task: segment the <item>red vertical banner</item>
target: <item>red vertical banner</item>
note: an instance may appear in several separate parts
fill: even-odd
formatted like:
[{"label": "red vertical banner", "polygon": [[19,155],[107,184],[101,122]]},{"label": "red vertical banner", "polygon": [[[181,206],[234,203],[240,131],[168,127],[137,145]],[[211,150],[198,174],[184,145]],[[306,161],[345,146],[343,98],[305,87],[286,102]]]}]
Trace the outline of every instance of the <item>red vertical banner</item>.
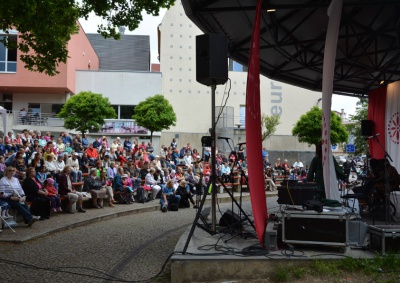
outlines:
[{"label": "red vertical banner", "polygon": [[248,71],[246,95],[246,142],[247,148],[248,174],[251,202],[254,219],[254,223],[260,244],[264,247],[264,237],[267,221],[267,209],[265,193],[264,177],[262,155],[261,118],[260,95],[260,68],[259,63],[260,57],[259,53],[260,37],[260,24],[262,0],[258,0],[253,30],[250,53],[248,67]]},{"label": "red vertical banner", "polygon": [[[386,135],[385,136],[386,130],[385,116],[386,108],[387,86],[370,91],[368,95],[368,119],[374,121],[374,134],[380,134],[379,139],[383,145],[385,145]],[[385,152],[377,142],[375,139],[369,139],[369,145],[371,157],[378,159],[383,159],[385,155]]]}]

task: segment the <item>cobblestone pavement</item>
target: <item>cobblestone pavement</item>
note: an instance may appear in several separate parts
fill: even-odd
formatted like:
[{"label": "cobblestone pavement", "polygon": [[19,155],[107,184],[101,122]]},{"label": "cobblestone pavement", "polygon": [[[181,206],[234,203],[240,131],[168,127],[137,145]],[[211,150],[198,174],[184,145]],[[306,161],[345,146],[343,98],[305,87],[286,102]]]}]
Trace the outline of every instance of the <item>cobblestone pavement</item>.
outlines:
[{"label": "cobblestone pavement", "polygon": [[[19,244],[0,242],[0,266],[2,282],[70,282],[74,281],[85,282],[132,282],[149,279],[158,273],[168,257],[173,251],[181,235],[192,224],[196,211],[192,207],[174,212],[162,213],[158,211],[127,215],[102,221],[40,237],[34,240]],[[229,209],[230,203],[220,204],[221,210]],[[243,204],[246,210],[250,209],[249,201]],[[164,280],[159,282],[168,282],[169,275],[165,275]]]}]

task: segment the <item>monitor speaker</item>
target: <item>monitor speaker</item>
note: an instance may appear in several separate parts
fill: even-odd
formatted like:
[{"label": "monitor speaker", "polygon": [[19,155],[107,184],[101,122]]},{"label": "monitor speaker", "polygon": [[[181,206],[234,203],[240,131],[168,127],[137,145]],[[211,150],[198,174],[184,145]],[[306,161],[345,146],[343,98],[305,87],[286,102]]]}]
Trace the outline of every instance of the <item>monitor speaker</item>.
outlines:
[{"label": "monitor speaker", "polygon": [[226,210],[228,211],[224,213],[220,219],[219,226],[229,227],[231,228],[240,229],[242,225],[241,224],[241,220],[239,216],[235,213],[230,210]]},{"label": "monitor speaker", "polygon": [[227,37],[223,35],[213,34],[205,34],[203,35],[196,36],[196,80],[200,83],[209,86],[213,84],[219,85],[224,84],[228,79],[228,44]]},{"label": "monitor speaker", "polygon": [[371,120],[362,120],[361,123],[361,135],[364,136],[370,136],[374,135],[374,122]]}]

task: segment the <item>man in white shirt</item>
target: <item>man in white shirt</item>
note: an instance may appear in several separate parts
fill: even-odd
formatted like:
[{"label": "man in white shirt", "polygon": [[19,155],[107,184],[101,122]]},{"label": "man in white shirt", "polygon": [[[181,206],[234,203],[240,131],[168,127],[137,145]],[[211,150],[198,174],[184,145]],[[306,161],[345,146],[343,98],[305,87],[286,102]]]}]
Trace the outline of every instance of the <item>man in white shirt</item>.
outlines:
[{"label": "man in white shirt", "polygon": [[304,166],[302,162],[299,159],[299,157],[296,162],[293,165],[294,170],[295,174],[300,175],[301,171],[302,170]]}]

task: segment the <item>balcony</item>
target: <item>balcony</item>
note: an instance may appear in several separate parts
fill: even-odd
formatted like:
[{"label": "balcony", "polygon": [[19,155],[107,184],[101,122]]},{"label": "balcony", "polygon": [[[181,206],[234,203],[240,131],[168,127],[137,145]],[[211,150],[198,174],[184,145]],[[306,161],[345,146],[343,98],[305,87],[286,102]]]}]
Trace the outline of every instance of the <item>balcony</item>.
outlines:
[{"label": "balcony", "polygon": [[64,125],[64,120],[60,118],[57,118],[56,114],[54,113],[42,113],[44,112],[27,113],[25,117],[22,116],[20,111],[14,111],[13,114],[13,126],[21,126],[19,125],[28,126],[33,126],[56,127],[63,127]]},{"label": "balcony", "polygon": [[[12,114],[13,119],[12,124],[12,128],[16,130],[29,129],[33,128],[38,129],[44,131],[51,129],[53,131],[70,131],[64,128],[64,119],[57,117],[55,113],[45,113],[41,112],[29,113],[24,118],[20,111],[14,111]],[[127,135],[143,135],[145,136],[150,135],[150,131],[142,126],[137,125],[135,121],[131,119],[105,119],[105,123],[99,131],[89,131],[90,134]]]}]

